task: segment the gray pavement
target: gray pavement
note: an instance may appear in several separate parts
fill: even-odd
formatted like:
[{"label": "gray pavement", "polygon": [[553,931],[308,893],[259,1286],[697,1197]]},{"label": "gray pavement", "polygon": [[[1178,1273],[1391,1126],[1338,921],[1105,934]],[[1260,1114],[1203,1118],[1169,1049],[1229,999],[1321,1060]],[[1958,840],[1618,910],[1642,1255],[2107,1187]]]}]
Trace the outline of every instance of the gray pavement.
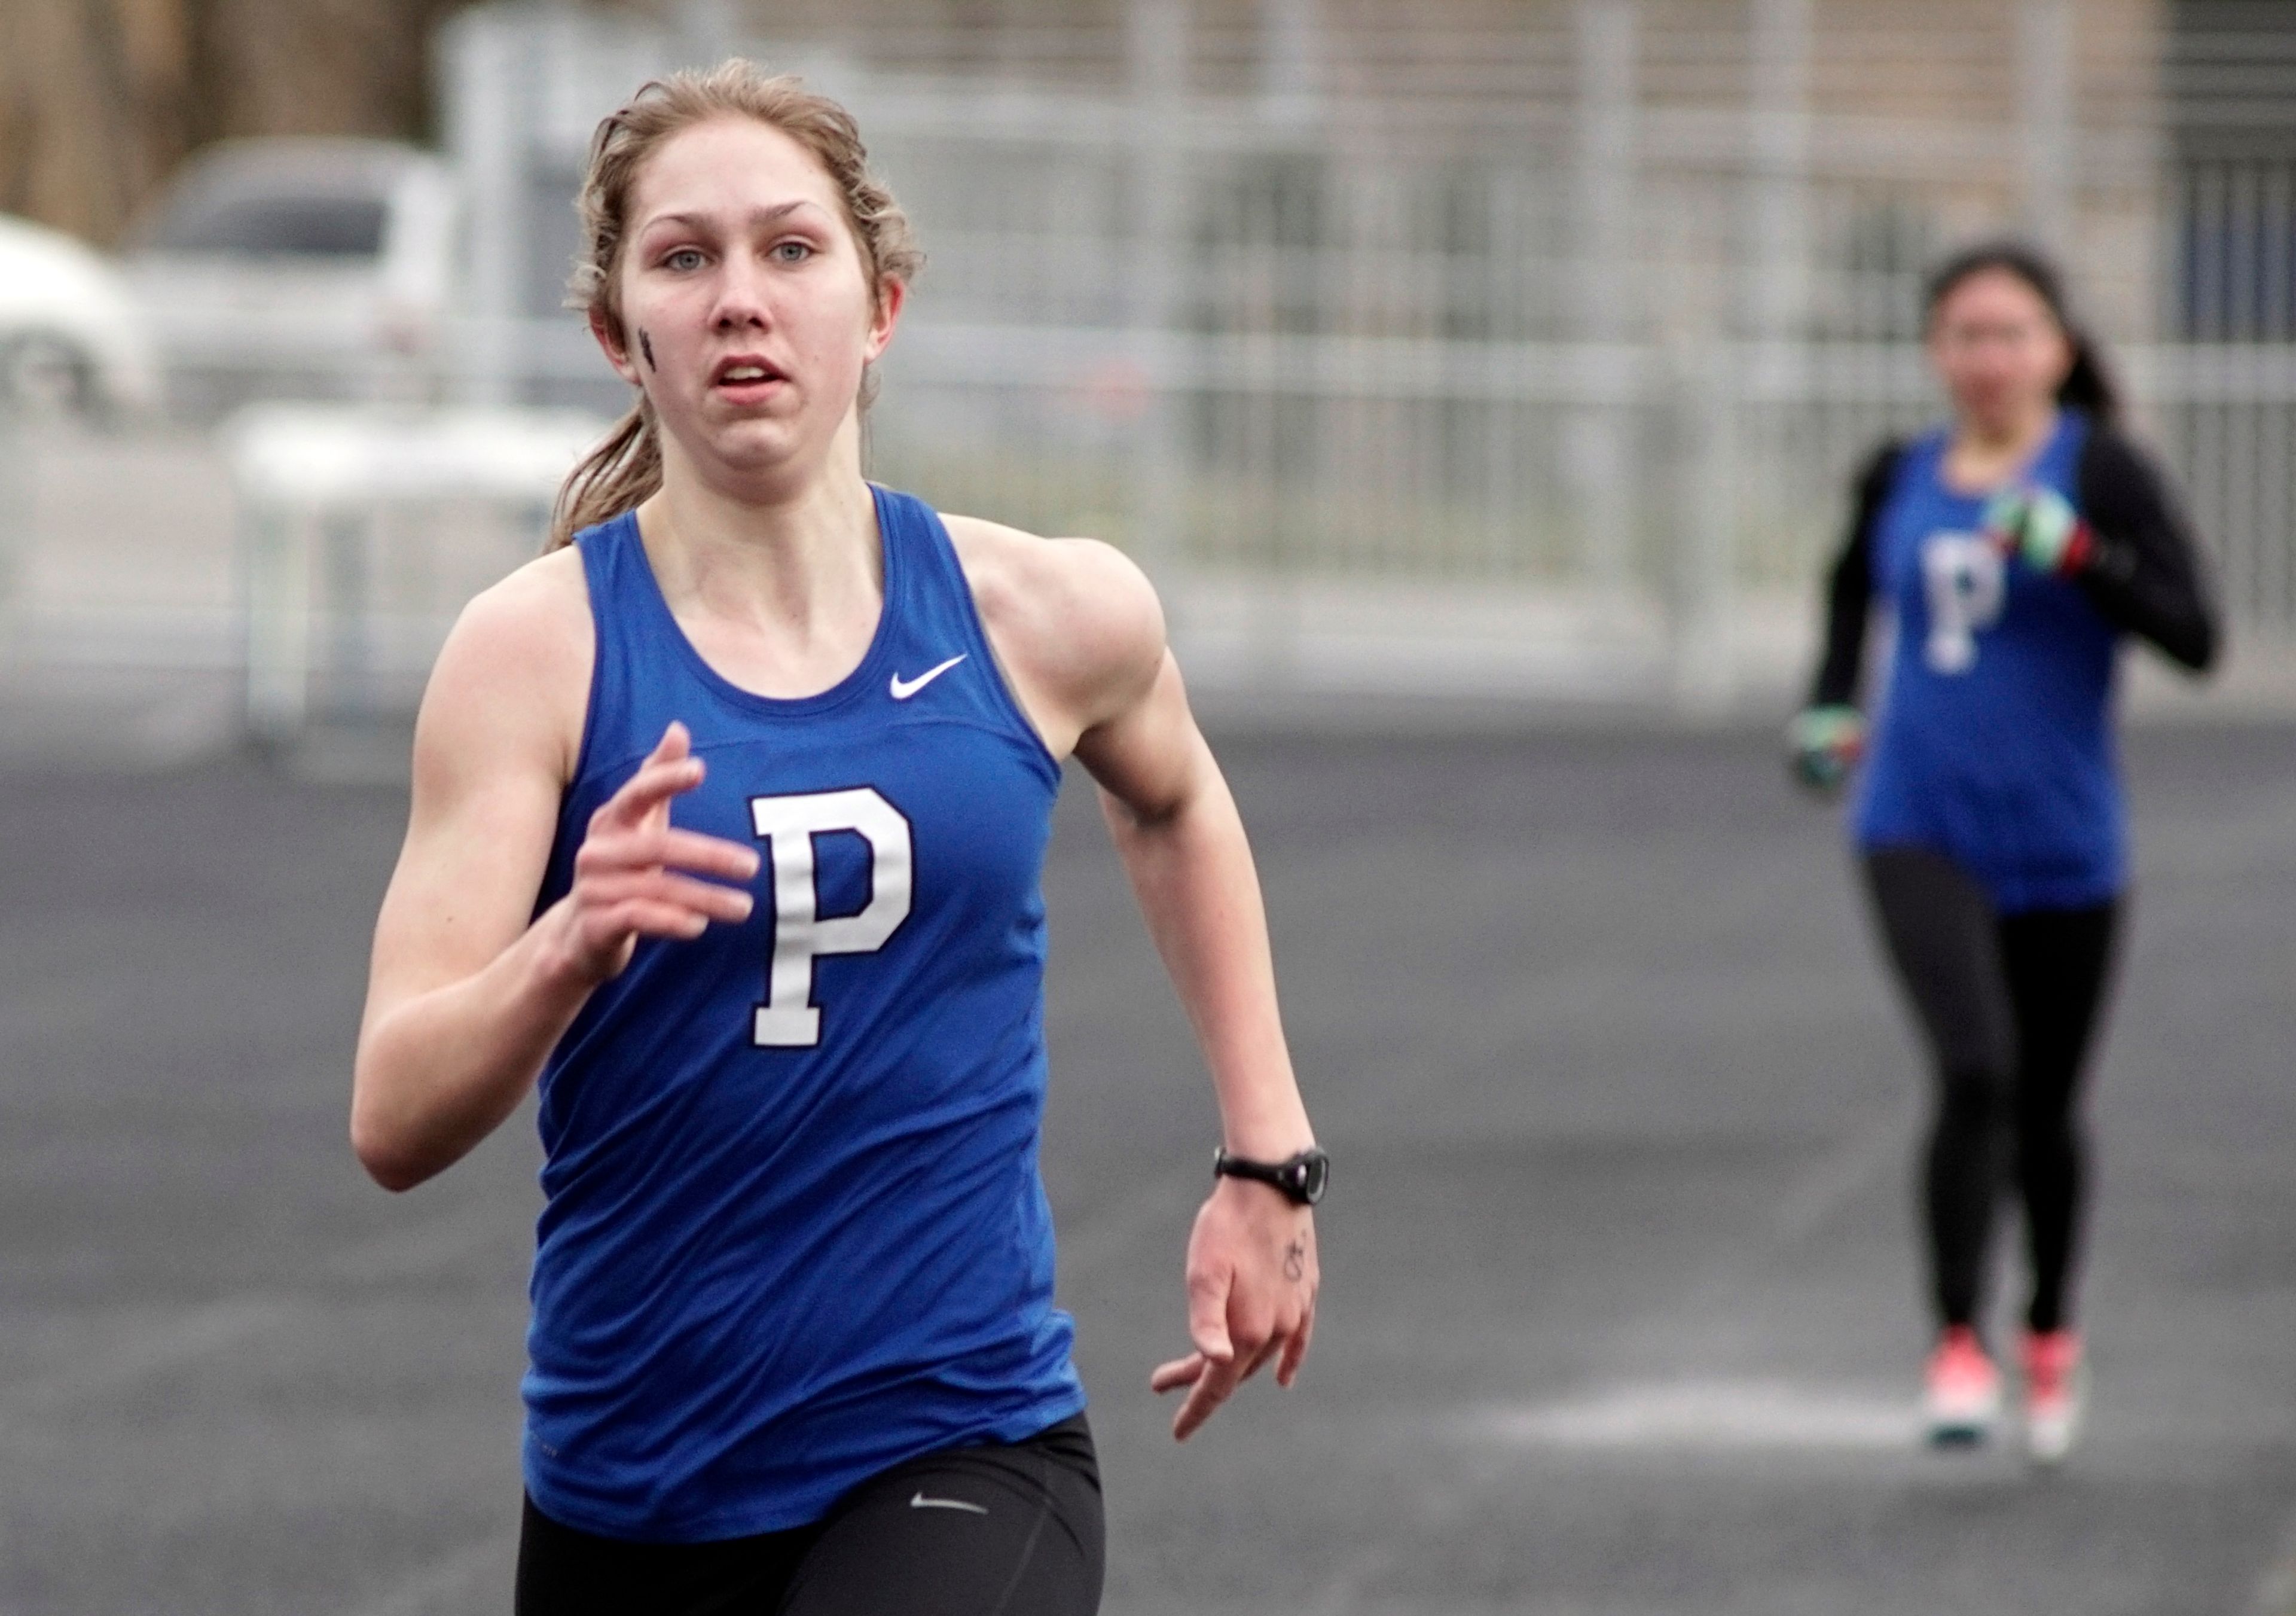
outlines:
[{"label": "gray pavement", "polygon": [[[2095,1095],[2103,1161],[2090,1313],[2099,1382],[2093,1437],[2061,1474],[2036,1478],[2007,1453],[1937,1456],[1912,1445],[1909,1392],[1923,1342],[1905,1186],[1922,1079],[1864,931],[1830,816],[1788,796],[1765,734],[1517,731],[1500,726],[1419,738],[1234,734],[1223,748],[1263,860],[1296,1050],[1338,1172],[1323,1223],[1328,1293],[1316,1352],[1295,1392],[1256,1387],[1185,1448],[1170,1444],[1144,1375],[1182,1340],[1178,1256],[1215,1124],[1206,1086],[1084,792],[1070,790],[1050,869],[1054,1093],[1046,1156],[1110,1491],[1114,1616],[1327,1613],[2204,1612],[2286,1616],[2296,1600],[2296,732],[2274,727],[2152,730],[2133,739],[2143,882],[2125,991]],[[537,1155],[525,1117],[441,1180],[399,1199],[365,1185],[343,1144],[344,1099],[367,928],[401,828],[397,788],[300,778],[233,757],[0,750],[0,1615],[415,1616],[508,1608],[526,1243]]]}]

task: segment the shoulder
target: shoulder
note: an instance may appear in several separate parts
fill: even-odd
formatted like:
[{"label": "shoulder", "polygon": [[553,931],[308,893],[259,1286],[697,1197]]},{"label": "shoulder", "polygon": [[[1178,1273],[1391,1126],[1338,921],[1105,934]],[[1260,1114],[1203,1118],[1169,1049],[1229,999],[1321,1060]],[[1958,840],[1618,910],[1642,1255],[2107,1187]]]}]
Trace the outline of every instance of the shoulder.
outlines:
[{"label": "shoulder", "polygon": [[1839,566],[1849,570],[1839,575],[1845,578],[1854,575],[1856,568],[1869,565],[1866,559],[1874,545],[1883,513],[1899,483],[1899,473],[1918,441],[1892,437],[1874,447],[1860,459],[1850,482],[1851,517]]},{"label": "shoulder", "polygon": [[514,755],[547,759],[568,778],[578,747],[594,652],[587,585],[580,554],[570,546],[530,561],[467,603],[438,656],[416,726],[417,765],[455,765],[464,754],[504,748]]},{"label": "shoulder", "polygon": [[2070,493],[2077,506],[2104,530],[2185,529],[2187,519],[2170,478],[2152,453],[2116,425],[2100,422],[2091,425],[2077,455]]},{"label": "shoulder", "polygon": [[1926,439],[1892,436],[1874,446],[1859,461],[1852,480],[1853,493],[1860,506],[1870,512],[1886,498],[1895,485],[1900,471],[1925,444]]},{"label": "shoulder", "polygon": [[2077,458],[2078,474],[2086,483],[2101,478],[2110,482],[2134,481],[2159,485],[2164,477],[2154,456],[2125,431],[2111,422],[2089,422]]},{"label": "shoulder", "polygon": [[1897,480],[1897,475],[1923,459],[1932,459],[1945,446],[1945,431],[1934,430],[1888,437],[1865,452],[1865,458],[1857,462],[1857,487],[1874,494],[1886,494]]},{"label": "shoulder", "polygon": [[473,598],[465,605],[448,637],[441,660],[481,664],[506,676],[516,676],[522,667],[540,676],[577,667],[586,669],[593,653],[588,588],[579,552],[568,546],[531,560]]},{"label": "shoulder", "polygon": [[1046,538],[981,518],[942,516],[995,650],[1028,686],[1055,701],[1086,728],[1153,682],[1165,653],[1165,623],[1155,591],[1140,568],[1109,543],[1081,537]]},{"label": "shoulder", "polygon": [[1859,460],[1856,475],[1856,481],[1864,484],[1888,476],[1917,440],[1905,436],[1891,436],[1874,444]]}]

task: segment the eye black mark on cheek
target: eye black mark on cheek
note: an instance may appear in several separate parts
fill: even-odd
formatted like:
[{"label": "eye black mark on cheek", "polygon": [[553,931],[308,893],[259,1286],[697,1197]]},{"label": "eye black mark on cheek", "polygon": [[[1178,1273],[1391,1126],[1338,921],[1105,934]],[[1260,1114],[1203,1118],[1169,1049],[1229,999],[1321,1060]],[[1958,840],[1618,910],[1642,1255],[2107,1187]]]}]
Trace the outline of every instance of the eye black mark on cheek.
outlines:
[{"label": "eye black mark on cheek", "polygon": [[651,345],[650,335],[642,327],[639,332],[640,347],[649,368],[659,370]]}]

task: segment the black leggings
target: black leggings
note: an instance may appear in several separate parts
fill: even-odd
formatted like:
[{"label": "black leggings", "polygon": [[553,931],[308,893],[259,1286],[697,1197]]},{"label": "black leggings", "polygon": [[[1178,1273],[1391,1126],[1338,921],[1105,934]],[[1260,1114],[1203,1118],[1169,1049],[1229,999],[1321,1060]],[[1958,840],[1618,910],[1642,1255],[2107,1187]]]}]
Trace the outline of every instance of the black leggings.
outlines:
[{"label": "black leggings", "polygon": [[1980,1311],[1995,1202],[2005,1165],[2012,1169],[2023,1204],[2032,1278],[2027,1324],[2040,1333],[2069,1323],[2070,1282],[2084,1204],[2086,1153],[2076,1112],[2080,1082],[2112,967],[2121,905],[1998,915],[1979,883],[1944,856],[1923,850],[1892,849],[1867,855],[1865,873],[1888,949],[1930,1045],[1939,1079],[1939,1102],[1921,1172],[1936,1309],[1943,1325],[1970,1325]]},{"label": "black leggings", "polygon": [[594,1535],[558,1523],[526,1500],[517,1571],[516,1616],[1093,1616],[1099,1607],[1104,1568],[1102,1504],[1095,1452],[1081,1414],[1021,1443],[963,1448],[922,1456],[871,1479],[840,1498],[826,1518],[808,1527],[696,1545],[632,1543]]}]

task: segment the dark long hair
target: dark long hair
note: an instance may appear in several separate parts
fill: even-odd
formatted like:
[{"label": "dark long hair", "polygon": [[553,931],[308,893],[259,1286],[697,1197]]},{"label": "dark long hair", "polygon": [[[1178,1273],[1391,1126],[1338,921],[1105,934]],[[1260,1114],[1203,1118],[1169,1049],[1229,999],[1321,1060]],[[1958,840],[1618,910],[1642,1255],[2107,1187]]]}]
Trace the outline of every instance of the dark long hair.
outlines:
[{"label": "dark long hair", "polygon": [[2022,281],[2040,298],[2067,339],[2072,356],[2072,365],[2055,393],[2058,404],[2079,409],[2101,423],[2112,423],[2120,413],[2120,393],[2103,365],[2097,342],[2070,314],[2062,275],[2049,259],[2037,249],[2021,242],[2005,240],[1978,243],[1957,251],[1931,271],[1924,284],[1924,324],[1933,320],[1941,303],[1953,290],[1974,274],[2001,270]]}]

